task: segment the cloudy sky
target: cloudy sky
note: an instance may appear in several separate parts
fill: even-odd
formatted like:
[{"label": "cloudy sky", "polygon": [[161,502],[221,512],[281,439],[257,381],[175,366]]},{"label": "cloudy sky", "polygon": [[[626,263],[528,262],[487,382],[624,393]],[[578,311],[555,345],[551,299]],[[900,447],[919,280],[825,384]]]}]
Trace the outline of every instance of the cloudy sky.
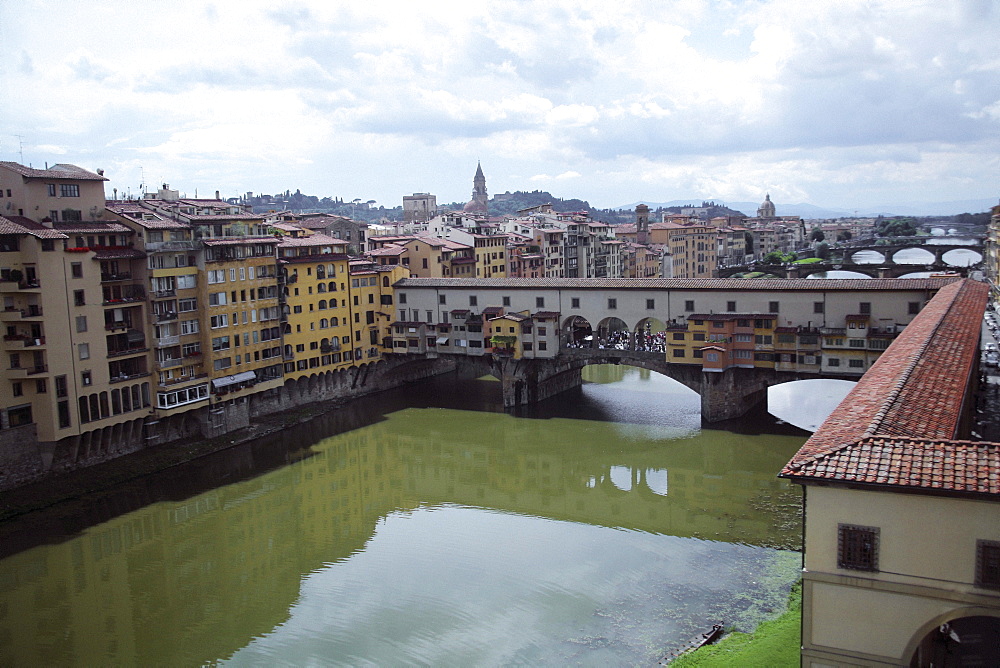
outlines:
[{"label": "cloudy sky", "polygon": [[805,202],[844,210],[894,203],[994,198],[1000,195],[1000,0],[770,0],[740,2],[720,0],[614,0],[322,2],[145,0],[141,2],[0,0],[0,160],[102,167],[120,193],[166,182],[190,196],[291,190],[398,205],[409,192],[435,192],[440,203],[469,200],[477,160],[481,160],[490,193],[539,189],[605,206],[689,198],[759,201],[767,191],[778,204]]}]

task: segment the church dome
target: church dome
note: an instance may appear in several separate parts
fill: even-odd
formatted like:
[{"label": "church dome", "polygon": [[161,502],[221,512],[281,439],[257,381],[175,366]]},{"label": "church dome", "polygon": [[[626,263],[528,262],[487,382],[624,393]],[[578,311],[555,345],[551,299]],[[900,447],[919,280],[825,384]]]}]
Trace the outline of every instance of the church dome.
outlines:
[{"label": "church dome", "polygon": [[487,208],[485,204],[477,199],[472,199],[463,208],[463,212],[475,214],[483,214],[487,213]]},{"label": "church dome", "polygon": [[771,201],[768,193],[765,198],[765,200],[758,209],[757,213],[757,217],[762,218],[771,218],[775,217],[775,206]]}]

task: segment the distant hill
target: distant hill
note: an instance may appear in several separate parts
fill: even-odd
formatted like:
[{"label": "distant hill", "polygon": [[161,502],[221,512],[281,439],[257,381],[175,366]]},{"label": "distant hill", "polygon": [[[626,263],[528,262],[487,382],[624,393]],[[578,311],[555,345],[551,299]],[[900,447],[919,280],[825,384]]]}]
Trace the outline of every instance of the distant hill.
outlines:
[{"label": "distant hill", "polygon": [[[806,203],[788,204],[775,201],[776,212],[778,216],[786,215],[799,216],[804,219],[837,218],[859,216],[869,217],[901,215],[920,216],[947,216],[965,213],[977,213],[987,211],[998,203],[996,199],[977,199],[940,202],[914,202],[902,204],[885,204],[853,210],[825,208]],[[742,211],[748,216],[754,216],[761,202],[738,202],[732,201],[723,203],[729,208]],[[674,200],[667,202],[643,202],[652,209],[658,207],[667,208],[696,205],[696,200]],[[614,208],[632,211],[638,202]]]},{"label": "distant hill", "polygon": [[[578,199],[564,199],[553,196],[550,192],[536,190],[531,192],[523,191],[508,192],[496,195],[489,200],[488,208],[491,216],[515,215],[519,210],[544,204],[552,204],[553,210],[560,213],[582,211],[592,211],[591,207],[587,201]],[[466,203],[452,203],[443,206],[448,209],[461,210]]]}]

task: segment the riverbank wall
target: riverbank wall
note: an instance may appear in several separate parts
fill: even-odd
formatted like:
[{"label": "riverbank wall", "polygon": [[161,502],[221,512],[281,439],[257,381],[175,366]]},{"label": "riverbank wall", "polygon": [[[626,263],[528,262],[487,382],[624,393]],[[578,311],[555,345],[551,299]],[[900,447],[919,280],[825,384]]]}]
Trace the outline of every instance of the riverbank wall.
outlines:
[{"label": "riverbank wall", "polygon": [[[155,452],[142,467],[145,472],[167,467],[256,438],[338,408],[347,402],[455,370],[455,364],[447,359],[414,361],[404,356],[396,356],[376,363],[287,381],[281,386],[256,393],[228,395],[224,398],[213,397],[208,404],[176,415],[157,416],[153,410],[141,417],[50,443],[38,442],[34,424],[0,431],[0,492],[4,493],[3,510],[22,506],[17,497],[23,488],[40,485],[72,473],[85,473],[89,468],[115,463],[125,468],[139,455]],[[66,490],[67,499],[78,492],[79,483]]]}]

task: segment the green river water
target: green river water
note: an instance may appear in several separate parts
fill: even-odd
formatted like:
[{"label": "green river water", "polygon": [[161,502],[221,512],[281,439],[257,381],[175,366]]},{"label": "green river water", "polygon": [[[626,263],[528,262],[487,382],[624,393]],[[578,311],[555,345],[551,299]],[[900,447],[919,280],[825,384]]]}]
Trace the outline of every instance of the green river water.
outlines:
[{"label": "green river water", "polygon": [[620,367],[588,368],[590,383],[519,416],[503,413],[496,381],[439,379],[365,400],[297,429],[146,478],[99,497],[77,501],[9,524],[0,565],[0,666],[395,665],[652,665],[716,621],[746,631],[782,611],[788,589],[800,570],[800,492],[774,476],[807,436],[764,415],[717,430],[701,428],[697,396],[656,374]]}]

